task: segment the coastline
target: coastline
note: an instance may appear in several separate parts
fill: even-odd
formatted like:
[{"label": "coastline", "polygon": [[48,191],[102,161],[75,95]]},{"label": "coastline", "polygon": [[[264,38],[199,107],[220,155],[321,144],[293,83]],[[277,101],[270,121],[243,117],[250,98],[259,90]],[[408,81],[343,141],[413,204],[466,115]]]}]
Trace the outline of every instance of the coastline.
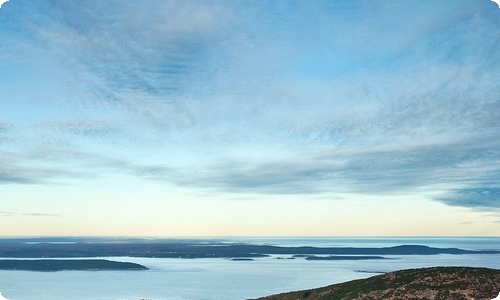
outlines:
[{"label": "coastline", "polygon": [[[39,300],[76,300],[95,299],[95,295],[99,295],[99,299],[154,299],[158,300],[171,299],[181,300],[194,299],[221,300],[252,299],[283,292],[308,289],[354,280],[403,269],[439,266],[460,266],[483,267],[500,269],[499,254],[467,254],[459,255],[447,254],[425,255],[391,255],[387,257],[392,259],[372,260],[329,260],[315,261],[302,258],[288,259],[291,255],[273,255],[255,258],[251,261],[234,261],[229,258],[199,258],[195,259],[150,257],[110,256],[97,258],[137,263],[148,267],[150,271],[143,272],[117,271],[102,272],[76,271],[52,272],[0,271],[1,292],[10,299],[32,299],[35,294]],[[401,243],[416,243],[444,248],[482,249],[491,249],[496,250],[500,247],[499,238],[467,238],[463,240],[456,238],[448,239],[432,238],[429,242],[422,238],[371,238],[364,240],[356,238],[300,238],[272,239],[266,238],[266,244],[280,245],[328,247],[336,246],[358,248],[367,246],[374,247],[392,247]],[[196,239],[164,238],[159,240],[191,244],[217,244],[222,246],[228,243],[247,244],[251,241],[255,243],[255,238]],[[50,244],[64,243],[75,245],[83,240],[79,238],[58,238],[48,237],[20,241]],[[97,242],[122,243],[125,238],[86,238],[84,242],[91,243]],[[4,247],[8,241],[0,240],[0,253]],[[152,243],[154,239],[143,239],[142,244]]]}]

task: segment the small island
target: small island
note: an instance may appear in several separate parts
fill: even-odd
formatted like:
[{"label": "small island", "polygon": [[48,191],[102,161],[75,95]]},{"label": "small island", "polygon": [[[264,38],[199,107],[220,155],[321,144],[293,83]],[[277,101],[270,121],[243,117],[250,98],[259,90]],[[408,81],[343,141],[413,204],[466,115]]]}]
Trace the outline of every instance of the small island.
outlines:
[{"label": "small island", "polygon": [[309,260],[371,260],[384,259],[388,259],[388,258],[380,256],[368,256],[348,255],[339,255],[323,256],[319,256],[311,255],[313,256],[308,256],[304,259]]},{"label": "small island", "polygon": [[148,268],[139,264],[128,262],[123,262],[100,259],[63,259],[65,260],[57,259],[45,259],[27,260],[7,259],[5,260],[0,260],[0,270],[11,270],[34,271],[48,272],[53,271],[78,270],[91,271],[116,270],[120,271],[125,270],[148,270]]}]

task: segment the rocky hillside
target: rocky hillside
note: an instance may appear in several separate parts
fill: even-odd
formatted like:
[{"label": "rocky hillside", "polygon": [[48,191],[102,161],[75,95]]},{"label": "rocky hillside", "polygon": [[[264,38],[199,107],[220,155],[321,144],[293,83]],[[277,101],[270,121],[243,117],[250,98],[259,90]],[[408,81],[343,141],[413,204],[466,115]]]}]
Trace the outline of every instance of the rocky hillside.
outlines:
[{"label": "rocky hillside", "polygon": [[482,268],[460,267],[434,267],[432,268],[410,269],[393,272],[364,279],[352,281],[311,290],[286,293],[260,298],[264,300],[297,300],[301,299],[314,300],[326,300],[397,299],[433,299],[474,300],[485,299],[490,300],[498,296],[500,289],[500,270]]}]

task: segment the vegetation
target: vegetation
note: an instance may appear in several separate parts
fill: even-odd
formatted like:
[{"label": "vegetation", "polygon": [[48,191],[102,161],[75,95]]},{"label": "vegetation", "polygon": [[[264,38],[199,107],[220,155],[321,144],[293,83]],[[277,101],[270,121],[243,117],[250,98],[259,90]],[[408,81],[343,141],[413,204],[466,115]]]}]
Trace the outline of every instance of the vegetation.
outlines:
[{"label": "vegetation", "polygon": [[272,255],[293,255],[297,257],[305,257],[309,259],[350,259],[384,259],[383,255],[405,255],[468,254],[500,254],[500,251],[484,250],[477,251],[452,248],[438,248],[419,245],[401,245],[392,247],[370,248],[342,247],[282,247],[278,246],[216,242],[212,243],[192,241],[157,241],[145,242],[141,240],[118,240],[113,242],[97,241],[88,242],[79,240],[73,243],[52,243],[41,240],[34,243],[27,240],[0,239],[0,257],[17,258],[65,258],[126,256],[133,257],[189,258],[257,258]]},{"label": "vegetation", "polygon": [[77,260],[67,260],[45,259],[39,260],[0,260],[0,270],[13,270],[36,271],[51,271],[74,270],[147,270],[148,268],[139,264],[127,262],[122,262],[99,259]]},{"label": "vegetation", "polygon": [[494,299],[500,291],[500,270],[484,268],[458,267],[434,267],[428,268],[402,270],[372,277],[305,291],[293,292],[265,297],[260,300],[297,300],[301,299],[314,300],[338,300],[399,299],[403,300],[424,299],[445,300],[452,299],[456,300],[485,299]]}]

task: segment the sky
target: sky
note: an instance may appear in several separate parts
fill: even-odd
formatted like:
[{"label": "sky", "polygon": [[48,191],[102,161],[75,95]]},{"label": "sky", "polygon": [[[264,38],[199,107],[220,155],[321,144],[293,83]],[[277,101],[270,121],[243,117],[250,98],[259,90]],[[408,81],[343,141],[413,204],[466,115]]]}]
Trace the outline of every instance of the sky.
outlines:
[{"label": "sky", "polygon": [[0,7],[0,236],[500,236],[500,7],[490,0],[406,0],[230,1],[28,0],[10,0]]}]

